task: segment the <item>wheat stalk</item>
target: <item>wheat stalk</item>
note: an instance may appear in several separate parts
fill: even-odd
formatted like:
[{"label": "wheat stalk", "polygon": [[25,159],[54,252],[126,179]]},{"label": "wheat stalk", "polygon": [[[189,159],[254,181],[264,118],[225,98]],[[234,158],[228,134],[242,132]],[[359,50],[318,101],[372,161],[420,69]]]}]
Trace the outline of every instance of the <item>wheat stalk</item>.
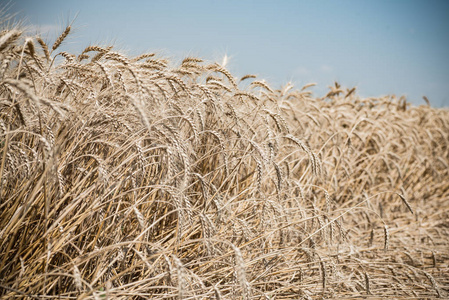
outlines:
[{"label": "wheat stalk", "polygon": [[0,51],[3,51],[6,47],[10,45],[19,38],[22,33],[23,32],[14,29],[9,31],[8,32],[0,37]]}]

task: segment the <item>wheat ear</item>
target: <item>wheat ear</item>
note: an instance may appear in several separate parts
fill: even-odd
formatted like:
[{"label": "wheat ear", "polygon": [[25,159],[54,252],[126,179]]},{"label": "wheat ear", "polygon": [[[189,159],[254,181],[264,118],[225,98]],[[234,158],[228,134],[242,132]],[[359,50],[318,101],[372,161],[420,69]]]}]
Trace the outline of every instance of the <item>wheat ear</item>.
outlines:
[{"label": "wheat ear", "polygon": [[63,33],[58,37],[53,45],[52,50],[52,52],[58,48],[62,43],[66,37],[67,37],[71,30],[71,25],[67,26]]}]

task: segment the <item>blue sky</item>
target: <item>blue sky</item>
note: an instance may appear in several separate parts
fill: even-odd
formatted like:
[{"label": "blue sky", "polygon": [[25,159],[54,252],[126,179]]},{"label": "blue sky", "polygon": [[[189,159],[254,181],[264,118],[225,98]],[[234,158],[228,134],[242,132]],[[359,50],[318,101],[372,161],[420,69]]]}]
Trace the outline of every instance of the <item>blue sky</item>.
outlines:
[{"label": "blue sky", "polygon": [[426,95],[435,107],[449,106],[449,1],[424,0],[368,1],[359,0],[309,1],[205,1],[136,1],[34,0],[16,0],[9,3],[9,13],[18,13],[18,18],[25,18],[26,24],[40,26],[44,37],[51,43],[77,14],[74,24],[74,33],[61,50],[79,52],[90,44],[113,45],[118,49],[132,55],[155,51],[176,62],[187,56],[198,56],[209,61],[221,61],[225,54],[230,58],[227,67],[236,77],[254,73],[276,88],[291,81],[298,87],[311,82],[319,84],[314,90],[316,96],[324,95],[329,85],[336,81],[347,87],[357,86],[359,94],[364,97],[379,96],[387,94],[406,95],[409,101],[415,104],[425,104],[421,96]]}]

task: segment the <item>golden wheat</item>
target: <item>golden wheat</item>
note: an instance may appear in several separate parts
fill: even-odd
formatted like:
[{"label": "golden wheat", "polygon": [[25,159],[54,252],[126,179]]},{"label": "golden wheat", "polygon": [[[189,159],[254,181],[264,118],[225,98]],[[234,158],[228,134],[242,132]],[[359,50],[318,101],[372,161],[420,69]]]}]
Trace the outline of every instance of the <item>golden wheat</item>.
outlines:
[{"label": "golden wheat", "polygon": [[90,45],[77,55],[59,50],[72,29],[69,25],[50,48],[41,38],[24,36],[21,28],[5,28],[0,35],[0,158],[0,295],[2,299],[22,298],[143,299],[192,298],[299,299],[375,297],[380,298],[447,298],[449,263],[448,201],[449,193],[449,111],[425,105],[413,106],[402,97],[390,96],[362,99],[354,88],[346,89],[336,82],[324,97],[314,97],[307,84],[298,90],[290,84],[277,90],[262,80],[246,82],[257,76],[247,75],[238,80],[222,65],[187,56],[177,67],[152,52],[130,58],[110,47]]}]

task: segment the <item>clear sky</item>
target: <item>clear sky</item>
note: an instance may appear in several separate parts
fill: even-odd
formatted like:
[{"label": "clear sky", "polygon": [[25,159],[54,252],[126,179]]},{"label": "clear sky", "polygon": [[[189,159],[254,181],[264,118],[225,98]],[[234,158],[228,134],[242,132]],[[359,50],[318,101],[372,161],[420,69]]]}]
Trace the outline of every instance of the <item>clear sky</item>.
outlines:
[{"label": "clear sky", "polygon": [[157,51],[163,56],[178,61],[184,57],[194,55],[210,61],[221,61],[225,54],[230,58],[227,67],[235,75],[255,74],[277,88],[291,80],[298,87],[314,81],[319,84],[314,90],[316,96],[322,96],[335,80],[347,87],[357,86],[360,96],[381,96],[387,94],[406,95],[409,101],[415,104],[425,104],[421,96],[426,95],[435,107],[449,106],[449,0],[381,0],[365,1],[361,0],[297,1],[241,1],[192,0],[188,1],[154,0],[150,1],[116,0],[103,1],[91,0],[14,0],[9,3],[9,13],[18,13],[18,18],[26,18],[26,24],[40,26],[47,41],[52,42],[74,18],[74,33],[64,46],[65,50],[78,52],[90,44],[113,45],[131,55]]}]

